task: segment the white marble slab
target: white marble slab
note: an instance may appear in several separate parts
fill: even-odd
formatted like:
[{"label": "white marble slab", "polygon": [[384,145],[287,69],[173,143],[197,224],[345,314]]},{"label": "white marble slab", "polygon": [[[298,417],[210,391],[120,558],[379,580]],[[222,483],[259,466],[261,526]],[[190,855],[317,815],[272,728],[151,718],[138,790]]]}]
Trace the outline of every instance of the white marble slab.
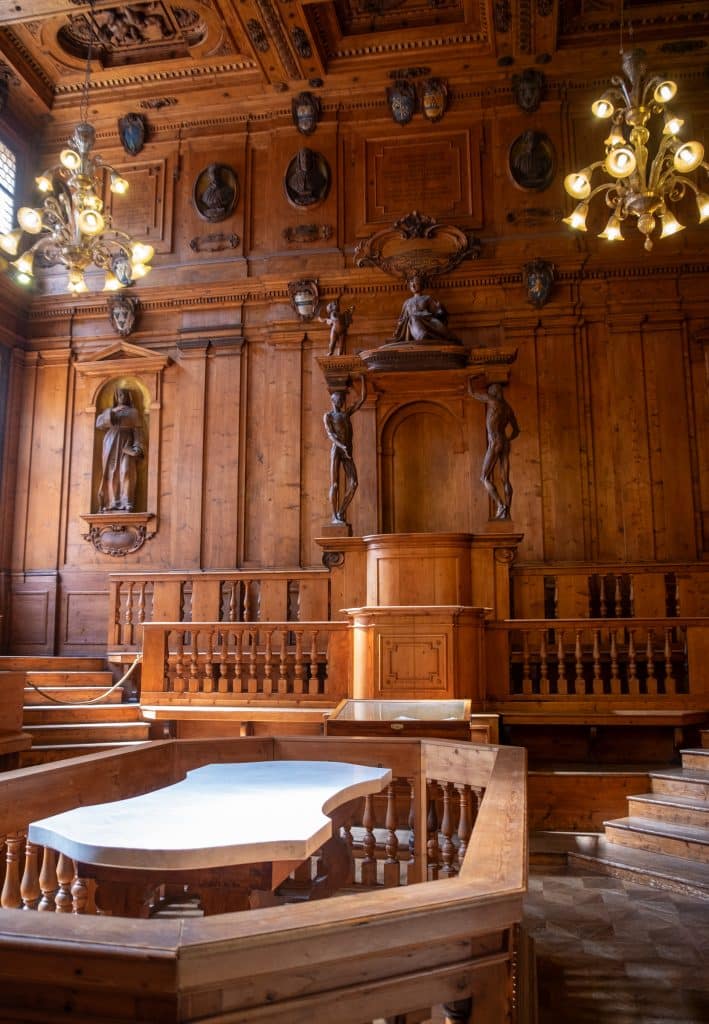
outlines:
[{"label": "white marble slab", "polygon": [[331,821],[326,815],[353,798],[380,791],[391,781],[391,770],[338,762],[268,761],[237,764],[211,764],[189,772],[183,781],[138,797],[75,809],[34,822],[29,827],[28,837],[32,843],[52,848],[80,862],[115,867],[151,869],[184,869],[218,867],[265,861],[305,861],[331,834]]}]

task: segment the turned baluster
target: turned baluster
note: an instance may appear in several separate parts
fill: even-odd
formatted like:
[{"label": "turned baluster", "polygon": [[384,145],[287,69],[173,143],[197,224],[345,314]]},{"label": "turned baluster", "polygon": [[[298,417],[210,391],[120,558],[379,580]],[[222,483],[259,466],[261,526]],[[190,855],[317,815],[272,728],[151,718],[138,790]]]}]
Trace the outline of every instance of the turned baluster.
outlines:
[{"label": "turned baluster", "polygon": [[19,833],[5,836],[6,854],[6,869],[4,882],[0,896],[0,907],[15,909],[22,907],[20,877],[20,859],[25,840]]},{"label": "turned baluster", "polygon": [[71,887],[75,873],[73,860],[63,853],[60,853],[57,864],[57,876],[58,886],[55,899],[55,908],[57,913],[72,913],[73,909],[73,900],[71,892]]},{"label": "turned baluster", "polygon": [[288,690],[287,665],[288,654],[287,645],[288,632],[284,629],[281,633],[281,641],[279,663],[278,694],[286,694]]},{"label": "turned baluster", "polygon": [[178,631],[177,635],[173,688],[175,693],[183,693],[185,688],[184,678],[183,674],[184,670],[183,664],[184,644],[184,635],[182,631]]},{"label": "turned baluster", "polygon": [[303,681],[304,671],[302,645],[302,631],[296,631],[295,636],[294,676],[293,692],[299,694],[303,694]]},{"label": "turned baluster", "polygon": [[648,629],[646,644],[646,692],[653,695],[657,693],[657,681],[655,677],[654,656],[654,629]]},{"label": "turned baluster", "polygon": [[37,908],[39,912],[54,912],[55,908],[55,896],[58,884],[56,870],[56,855],[55,851],[45,846],[43,855],[42,864],[39,876],[39,883],[42,895]]},{"label": "turned baluster", "polygon": [[211,693],[214,688],[214,678],[213,674],[214,668],[213,664],[214,638],[214,634],[208,629],[206,637],[206,648],[203,666],[203,670],[201,690],[206,693]]},{"label": "turned baluster", "polygon": [[227,612],[227,621],[232,622],[237,621],[237,603],[238,581],[232,581],[229,591],[229,600]]},{"label": "turned baluster", "polygon": [[233,692],[237,694],[242,694],[243,690],[243,682],[242,678],[243,666],[243,653],[242,646],[243,634],[241,630],[237,630],[234,634],[234,671]]},{"label": "turned baluster", "polygon": [[191,635],[191,645],[190,664],[188,688],[189,693],[198,692],[199,688],[199,671],[198,648],[198,631],[194,628]]},{"label": "turned baluster", "polygon": [[224,693],[228,692],[228,634],[225,628],[221,635],[219,666],[218,693]]},{"label": "turned baluster", "polygon": [[383,870],[385,887],[393,887],[400,885],[400,863],[398,855],[399,843],[396,831],[397,820],[396,815],[395,787],[391,783],[387,788],[386,794],[387,800],[385,823],[387,834],[385,846],[386,857]]},{"label": "turned baluster", "polygon": [[600,617],[603,618],[607,617],[606,588],[606,578],[602,576],[599,578],[600,582]]},{"label": "turned baluster", "polygon": [[629,581],[629,592],[628,596],[629,602],[629,616],[634,618],[635,614],[635,606],[634,583],[634,579],[631,574]]},{"label": "turned baluster", "polygon": [[622,615],[622,602],[621,581],[621,577],[616,575],[615,578],[614,601],[615,617],[620,618]]},{"label": "turned baluster", "polygon": [[317,642],[318,634],[317,630],[313,630],[311,636],[310,659],[310,667],[308,689],[310,695],[318,695],[318,663]]},{"label": "turned baluster", "polygon": [[458,828],[457,833],[459,842],[457,851],[458,863],[458,870],[461,869],[472,831],[471,808],[471,794],[470,787],[465,784],[460,784],[455,786],[458,793],[459,811]]},{"label": "turned baluster", "polygon": [[248,694],[256,694],[258,690],[257,665],[258,649],[258,630],[251,630],[249,636],[250,645],[249,660],[249,675],[247,683]]},{"label": "turned baluster", "polygon": [[361,884],[367,886],[374,886],[377,882],[377,864],[375,855],[376,841],[374,834],[375,818],[371,793],[365,797],[364,809],[362,823],[364,829],[363,846],[364,856],[361,867]]},{"label": "turned baluster", "polygon": [[530,695],[532,692],[532,682],[530,672],[529,641],[529,637],[527,632],[522,632],[522,664],[523,668],[522,679],[522,690],[525,695]]},{"label": "turned baluster", "polygon": [[612,694],[620,694],[620,679],[618,675],[617,637],[617,631],[614,629],[610,629],[610,651],[611,663],[610,686],[610,690]]},{"label": "turned baluster", "polygon": [[243,621],[247,622],[254,621],[256,616],[254,615],[252,606],[253,602],[252,597],[252,580],[245,580],[243,583]]},{"label": "turned baluster", "polygon": [[550,691],[548,674],[547,648],[545,631],[541,631],[539,643],[540,675],[540,695],[548,695]]},{"label": "turned baluster", "polygon": [[595,696],[603,695],[603,684],[601,676],[600,641],[600,629],[597,628],[593,630],[593,674],[592,691]]},{"label": "turned baluster", "polygon": [[20,887],[23,909],[28,910],[37,910],[41,893],[40,888],[38,870],[38,847],[28,839],[25,848],[25,857],[24,870],[21,881]]},{"label": "turned baluster", "polygon": [[664,631],[665,636],[664,653],[665,677],[664,682],[665,694],[669,694],[674,691],[675,685],[675,680],[673,675],[672,658],[672,648],[671,644],[672,636],[672,627],[666,627]]},{"label": "turned baluster", "polygon": [[628,631],[628,687],[630,695],[639,695],[639,680],[637,674],[636,653],[634,636],[635,630],[630,628]]},{"label": "turned baluster", "polygon": [[72,912],[75,914],[85,914],[88,901],[88,885],[86,880],[76,875],[73,880],[70,890],[72,898]]},{"label": "turned baluster", "polygon": [[[427,874],[428,880],[435,880],[439,878],[440,856],[440,848],[438,838],[438,815],[434,796],[429,796],[426,822],[427,834]],[[432,785],[429,790],[435,792]]]},{"label": "turned baluster", "polygon": [[585,683],[583,673],[582,635],[582,630],[576,630],[575,637],[575,647],[574,651],[575,665],[575,670],[574,691],[577,696],[585,693]]},{"label": "turned baluster", "polygon": [[134,585],[131,581],[127,586],[127,590],[125,614],[125,632],[131,646],[134,642],[133,615],[133,595]]},{"label": "turned baluster", "polygon": [[140,626],[144,624],[145,620],[146,600],[146,584],[144,583],[139,584],[138,599],[138,614],[137,619]]},{"label": "turned baluster", "polygon": [[443,796],[443,811],[440,830],[443,837],[443,843],[441,849],[441,866],[440,877],[451,877],[458,873],[455,861],[456,851],[452,840],[453,832],[451,797],[452,783],[446,782],[441,784]]},{"label": "turned baluster", "polygon": [[269,696],[273,694],[273,681],[272,677],[273,667],[272,640],[273,634],[273,630],[268,630],[265,635],[264,666],[263,671],[264,675],[263,684],[263,694]]},{"label": "turned baluster", "polygon": [[415,795],[415,785],[413,779],[409,784],[410,789],[409,806],[409,812],[407,821],[409,836],[408,844],[409,854],[409,858],[407,868],[407,883],[411,882],[416,880],[415,836],[416,820]]},{"label": "turned baluster", "polygon": [[559,630],[557,636],[557,694],[568,694],[568,685],[566,677],[564,642],[564,631]]}]

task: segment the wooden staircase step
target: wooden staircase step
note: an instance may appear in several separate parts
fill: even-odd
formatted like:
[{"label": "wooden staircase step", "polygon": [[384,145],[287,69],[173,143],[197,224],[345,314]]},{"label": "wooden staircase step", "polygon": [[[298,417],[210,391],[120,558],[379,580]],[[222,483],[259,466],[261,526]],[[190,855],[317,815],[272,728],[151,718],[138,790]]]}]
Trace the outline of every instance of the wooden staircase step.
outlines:
[{"label": "wooden staircase step", "polygon": [[28,724],[23,728],[33,737],[33,745],[48,745],[52,744],[63,745],[79,742],[105,742],[117,740],[143,740],[148,738],[150,727],[148,723],[138,722],[102,722],[80,723],[76,722],[69,724],[58,724],[36,725]]},{"label": "wooden staircase step", "polygon": [[75,743],[58,746],[33,745],[31,749],[22,753],[20,757],[20,763],[22,767],[26,767],[53,762],[59,760],[99,753],[115,749],[122,749],[141,745],[147,741],[142,740],[103,742]]},{"label": "wooden staircase step", "polygon": [[642,818],[628,817],[604,822],[605,834],[609,842],[619,845],[637,848],[652,852],[709,864],[709,830],[695,827],[680,825]]},{"label": "wooden staircase step", "polygon": [[140,706],[136,704],[127,704],[105,703],[91,704],[79,703],[71,706],[66,706],[46,704],[26,706],[23,710],[23,721],[25,728],[34,725],[67,724],[74,722],[102,722],[108,720],[114,722],[143,721]]},{"label": "wooden staircase step", "polygon": [[709,800],[709,779],[705,773],[679,768],[669,768],[658,771],[653,769],[650,773],[650,780],[651,790],[655,793],[661,793],[687,797],[699,800]]},{"label": "wooden staircase step", "polygon": [[709,866],[682,858],[665,855],[610,843],[604,836],[580,837],[577,848],[568,852],[568,865],[595,870],[601,873],[689,896],[709,899]]},{"label": "wooden staircase step", "polygon": [[5,671],[98,671],[105,670],[105,659],[101,658],[70,657],[60,656],[24,656],[2,655],[0,659],[0,672]]},{"label": "wooden staircase step", "polygon": [[682,766],[691,770],[709,772],[709,749],[703,747],[695,749],[685,749],[681,750]]},{"label": "wooden staircase step", "polygon": [[41,687],[46,696],[30,687],[25,688],[23,697],[24,705],[34,705],[55,706],[49,698],[52,697],[59,701],[65,701],[69,704],[82,703],[104,695],[101,704],[121,704],[123,694],[120,688],[105,696],[106,688],[102,686],[64,687],[59,687]]},{"label": "wooden staircase step", "polygon": [[702,747],[703,748],[709,749],[709,730],[700,730],[700,735],[701,739]]},{"label": "wooden staircase step", "polygon": [[627,797],[627,801],[629,817],[643,818],[662,821],[670,823],[709,829],[709,801],[696,800],[689,797],[675,796],[666,794],[646,793]]},{"label": "wooden staircase step", "polygon": [[27,671],[26,676],[26,681],[40,688],[56,686],[69,687],[96,686],[110,687],[115,683],[111,671],[101,670],[92,672],[84,671]]}]

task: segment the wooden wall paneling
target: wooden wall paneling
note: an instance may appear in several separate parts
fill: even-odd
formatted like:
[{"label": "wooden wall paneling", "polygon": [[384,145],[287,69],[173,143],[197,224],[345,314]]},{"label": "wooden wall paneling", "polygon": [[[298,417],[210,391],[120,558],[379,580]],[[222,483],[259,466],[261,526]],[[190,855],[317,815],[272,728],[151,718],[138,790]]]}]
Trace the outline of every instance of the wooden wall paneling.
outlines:
[{"label": "wooden wall paneling", "polygon": [[[657,321],[654,316],[643,327],[644,380],[648,415],[648,438],[653,500],[654,557],[660,560],[678,560],[691,559],[697,557],[699,545],[695,530],[695,514],[692,463],[689,439],[694,432],[692,395],[687,393],[686,356],[680,313],[669,322]],[[681,494],[685,500],[677,500]]]},{"label": "wooden wall paneling", "polygon": [[249,343],[248,396],[246,438],[245,491],[248,497],[244,525],[244,564],[249,565],[264,565],[276,568],[298,564],[300,555],[301,447],[302,349],[304,332],[301,326],[285,329],[272,329],[266,339]]},{"label": "wooden wall paneling", "polygon": [[174,164],[175,155],[172,142],[158,146],[153,144],[139,157],[126,164],[123,152],[118,150],[113,156],[105,154],[129,184],[128,192],[123,195],[109,192],[105,198],[106,209],[120,228],[138,240],[151,244],[157,253],[168,253],[172,251]]},{"label": "wooden wall paneling", "polygon": [[239,540],[239,477],[242,443],[241,427],[242,355],[243,338],[239,337],[212,340],[207,358],[206,377],[204,454],[202,568],[236,568]]},{"label": "wooden wall paneling", "polygon": [[37,385],[37,374],[40,357],[38,352],[18,354],[17,358],[19,363],[17,379],[19,399],[19,407],[15,421],[17,429],[16,446],[16,487],[14,497],[14,507],[11,568],[16,572],[25,570],[25,550],[27,533],[26,529],[28,516],[32,443],[34,430],[35,400]]},{"label": "wooden wall paneling", "polygon": [[55,653],[55,638],[58,574],[54,572],[31,572],[13,574],[11,582],[9,653],[21,655],[50,655]]},{"label": "wooden wall paneling", "polygon": [[536,335],[538,401],[539,405],[539,435],[541,462],[541,479],[545,558],[556,560],[580,560],[585,558],[583,522],[583,498],[582,429],[577,376],[577,355],[575,341],[575,318],[565,318],[560,322],[555,318],[553,322],[547,321]]},{"label": "wooden wall paneling", "polygon": [[199,339],[182,339],[178,342],[179,356],[179,373],[175,397],[174,424],[175,444],[168,470],[171,475],[171,498],[172,514],[170,522],[170,564],[185,569],[200,568],[202,555],[202,513],[204,501],[205,474],[204,461],[205,431],[205,390],[207,370],[207,340]]},{"label": "wooden wall paneling", "polygon": [[694,491],[697,503],[697,531],[699,535],[700,549],[699,556],[706,558],[709,553],[709,428],[709,355],[709,329],[704,328],[698,331],[689,327],[689,360],[687,370],[689,377],[687,390],[692,400],[695,433],[689,438],[693,459],[693,479],[695,483]]},{"label": "wooden wall paneling", "polygon": [[[106,648],[106,623],[108,615],[108,596],[105,572],[64,570],[60,574],[59,587],[57,639],[57,653],[63,655],[83,655],[95,652],[100,655]],[[94,549],[86,544],[87,552]]]}]

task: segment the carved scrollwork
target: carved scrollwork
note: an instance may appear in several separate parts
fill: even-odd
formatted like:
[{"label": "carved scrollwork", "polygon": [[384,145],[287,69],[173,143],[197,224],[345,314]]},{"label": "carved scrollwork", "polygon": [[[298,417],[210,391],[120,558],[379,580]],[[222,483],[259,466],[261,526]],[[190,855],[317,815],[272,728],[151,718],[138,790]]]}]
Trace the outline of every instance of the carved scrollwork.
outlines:
[{"label": "carved scrollwork", "polygon": [[355,249],[354,262],[357,267],[374,266],[391,275],[409,280],[415,275],[428,279],[450,271],[465,259],[479,258],[482,243],[476,237],[453,225],[442,224],[415,210],[396,221],[389,227],[380,230],[360,242]]},{"label": "carved scrollwork", "polygon": [[328,569],[337,568],[345,564],[345,556],[344,552],[330,551],[325,551],[322,557],[322,564]]},{"label": "carved scrollwork", "polygon": [[150,521],[155,518],[152,513],[109,512],[81,516],[90,528],[88,532],[82,536],[102,554],[114,557],[124,557],[139,550],[145,542],[155,536],[155,531],[149,528]]},{"label": "carved scrollwork", "polygon": [[233,234],[225,234],[220,232],[202,236],[196,236],[189,241],[190,248],[195,252],[216,252],[231,248],[233,249],[238,247],[240,243],[240,236]]},{"label": "carved scrollwork", "polygon": [[331,225],[323,224],[306,224],[285,227],[282,233],[284,240],[289,243],[310,243],[321,240],[327,240],[331,238],[333,233],[333,229]]},{"label": "carved scrollwork", "polygon": [[515,560],[517,552],[515,548],[495,548],[494,553],[494,558],[497,563],[510,565]]}]

